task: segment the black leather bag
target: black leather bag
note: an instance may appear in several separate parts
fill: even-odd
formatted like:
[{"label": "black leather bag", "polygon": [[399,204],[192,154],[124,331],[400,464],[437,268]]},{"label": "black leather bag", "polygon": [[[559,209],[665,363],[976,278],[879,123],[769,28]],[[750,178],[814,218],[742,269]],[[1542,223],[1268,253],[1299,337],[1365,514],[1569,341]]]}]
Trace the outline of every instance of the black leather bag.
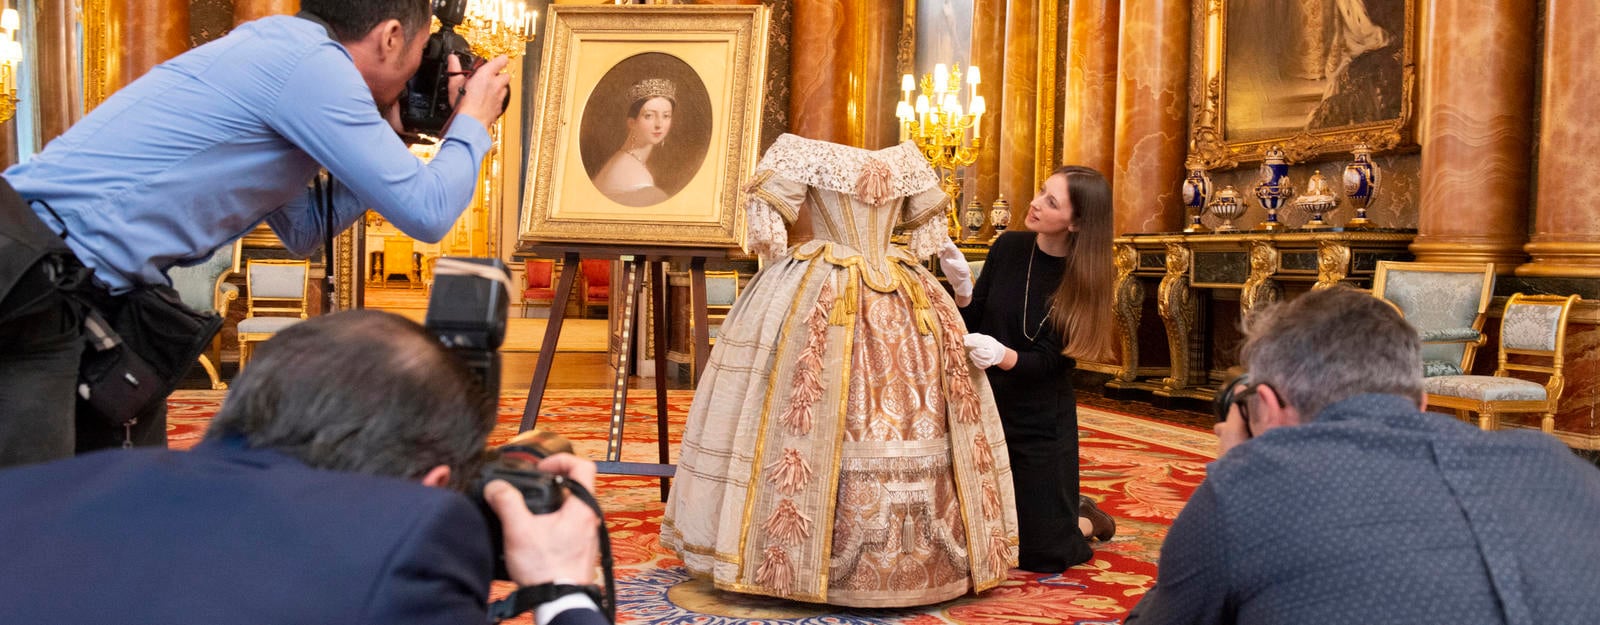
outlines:
[{"label": "black leather bag", "polygon": [[[174,289],[166,286],[139,287],[122,296],[111,306],[91,306],[85,320],[84,333],[89,346],[80,365],[78,393],[81,408],[119,427],[129,425],[155,402],[163,400],[184,377],[221,327],[223,319],[213,312],[195,311],[184,304]],[[112,313],[110,322],[102,313]]]}]

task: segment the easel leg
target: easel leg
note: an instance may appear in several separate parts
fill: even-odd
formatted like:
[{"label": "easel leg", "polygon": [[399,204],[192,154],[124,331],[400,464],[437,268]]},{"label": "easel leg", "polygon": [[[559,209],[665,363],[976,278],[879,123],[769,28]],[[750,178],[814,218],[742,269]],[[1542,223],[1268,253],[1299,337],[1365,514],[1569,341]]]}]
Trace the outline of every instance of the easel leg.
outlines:
[{"label": "easel leg", "polygon": [[705,257],[697,256],[691,260],[691,285],[694,335],[692,339],[695,343],[694,351],[695,357],[693,378],[697,380],[703,375],[709,355],[709,323],[707,309],[705,268]]},{"label": "easel leg", "polygon": [[[652,331],[653,354],[655,365],[655,383],[658,432],[658,463],[664,465],[669,464],[669,451],[668,402],[666,374],[667,364],[665,345],[667,320],[666,307],[666,278],[667,263],[663,261],[651,262],[652,306],[652,313],[654,321]],[[670,485],[668,477],[661,477],[659,482],[661,501],[666,502]]]},{"label": "easel leg", "polygon": [[639,256],[623,256],[623,282],[624,294],[621,341],[614,379],[613,396],[606,460],[610,462],[619,462],[622,445],[626,410],[628,365],[632,357],[632,347],[635,334],[639,327],[637,304],[642,293],[643,285],[641,278],[644,263]]},{"label": "easel leg", "polygon": [[[547,384],[565,314],[565,305],[552,305],[534,373],[518,433],[532,430],[536,425],[539,411],[542,404],[542,396]],[[564,254],[561,275],[555,294],[555,302],[566,302],[570,296],[579,268],[578,252],[568,252]]]}]

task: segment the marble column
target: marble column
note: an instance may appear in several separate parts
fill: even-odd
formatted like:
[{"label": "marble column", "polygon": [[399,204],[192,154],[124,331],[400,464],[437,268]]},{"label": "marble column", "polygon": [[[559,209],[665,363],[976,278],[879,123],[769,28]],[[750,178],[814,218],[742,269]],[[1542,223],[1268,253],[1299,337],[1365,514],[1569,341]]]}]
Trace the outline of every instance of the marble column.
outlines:
[{"label": "marble column", "polygon": [[998,192],[1011,199],[1013,224],[1020,224],[1036,185],[1034,180],[1037,151],[1038,101],[1039,8],[1037,0],[1016,0],[1008,4],[1005,17],[1004,62],[1002,92],[1002,107],[999,133],[991,136],[999,148]]},{"label": "marble column", "polygon": [[77,27],[72,0],[45,0],[36,4],[35,38],[32,51],[36,69],[37,97],[33,104],[35,117],[35,138],[40,148],[61,134],[82,116],[82,94],[79,79],[79,68]]},{"label": "marble column", "polygon": [[[1000,185],[1000,156],[1003,142],[1001,138],[1006,50],[1005,42],[1007,5],[1006,0],[974,0],[973,26],[971,48],[971,63],[979,67],[984,77],[979,93],[986,98],[988,111],[981,120],[981,130],[985,143],[973,168],[970,198],[978,200],[987,207],[997,199]],[[1015,197],[1008,194],[1007,199],[1014,207],[1018,203]],[[1013,220],[1011,224],[1020,226],[1020,222]]]},{"label": "marble column", "polygon": [[807,138],[849,144],[850,55],[854,53],[855,29],[847,23],[852,13],[846,2],[839,0],[816,0],[796,3],[794,10],[794,27],[791,49],[791,71],[790,132]]},{"label": "marble column", "polygon": [[113,42],[117,42],[114,52],[118,57],[114,72],[110,76],[112,91],[130,83],[157,65],[188,50],[190,32],[188,0],[112,0],[109,16]]},{"label": "marble column", "polygon": [[1062,113],[1062,164],[1089,165],[1110,177],[1114,169],[1118,42],[1120,0],[1073,0],[1067,18],[1068,36],[1065,42],[1065,90]]},{"label": "marble column", "polygon": [[1523,247],[1527,237],[1527,210],[1531,159],[1535,17],[1524,0],[1431,0],[1427,34],[1430,64],[1424,74],[1421,112],[1427,131],[1421,138],[1421,196],[1417,237],[1410,248],[1419,262],[1495,262],[1498,271],[1509,273],[1524,260]]},{"label": "marble column", "polygon": [[296,14],[299,10],[299,0],[234,0],[234,24],[237,25],[263,17],[284,14]]},{"label": "marble column", "polygon": [[1594,122],[1600,113],[1600,82],[1589,51],[1600,34],[1600,3],[1595,0],[1548,0],[1546,11],[1542,105],[1537,194],[1533,234],[1526,248],[1533,261],[1517,269],[1518,275],[1539,276],[1600,277],[1600,185],[1596,181],[1600,173],[1600,162],[1594,155],[1600,144],[1600,127]]},{"label": "marble column", "polygon": [[1179,192],[1184,173],[1188,104],[1188,70],[1190,31],[1190,3],[1183,0],[1125,0],[1121,5],[1121,23],[1118,59],[1118,81],[1113,176],[1114,232],[1118,234],[1169,232],[1181,230],[1184,214]]},{"label": "marble column", "polygon": [[899,142],[899,124],[894,115],[896,106],[902,95],[900,91],[901,75],[898,71],[897,57],[904,7],[903,0],[855,0],[848,4],[853,12],[846,21],[856,29],[856,44],[850,52],[851,67],[849,73],[851,90],[850,101],[853,105],[849,111],[850,144],[869,149],[878,149],[892,146]]}]

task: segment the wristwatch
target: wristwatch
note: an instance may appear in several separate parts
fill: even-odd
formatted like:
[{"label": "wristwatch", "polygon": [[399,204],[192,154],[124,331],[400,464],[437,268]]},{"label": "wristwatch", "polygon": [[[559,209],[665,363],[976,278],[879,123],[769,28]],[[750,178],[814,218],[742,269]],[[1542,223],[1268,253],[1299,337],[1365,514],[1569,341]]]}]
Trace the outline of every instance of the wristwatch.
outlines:
[{"label": "wristwatch", "polygon": [[540,605],[568,595],[579,594],[588,595],[597,605],[601,605],[602,590],[597,586],[551,583],[520,587],[506,597],[490,605],[488,616],[493,623],[514,617]]}]

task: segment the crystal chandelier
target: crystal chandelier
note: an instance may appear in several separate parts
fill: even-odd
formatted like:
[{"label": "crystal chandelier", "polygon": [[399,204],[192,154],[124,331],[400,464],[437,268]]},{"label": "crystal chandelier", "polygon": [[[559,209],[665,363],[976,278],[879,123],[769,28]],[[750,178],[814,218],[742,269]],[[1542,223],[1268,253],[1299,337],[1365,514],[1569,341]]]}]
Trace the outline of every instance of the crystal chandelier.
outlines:
[{"label": "crystal chandelier", "polygon": [[468,0],[464,20],[456,31],[466,39],[478,56],[488,59],[503,55],[516,59],[525,52],[527,44],[535,38],[538,12],[530,10],[525,3],[515,0]]}]

